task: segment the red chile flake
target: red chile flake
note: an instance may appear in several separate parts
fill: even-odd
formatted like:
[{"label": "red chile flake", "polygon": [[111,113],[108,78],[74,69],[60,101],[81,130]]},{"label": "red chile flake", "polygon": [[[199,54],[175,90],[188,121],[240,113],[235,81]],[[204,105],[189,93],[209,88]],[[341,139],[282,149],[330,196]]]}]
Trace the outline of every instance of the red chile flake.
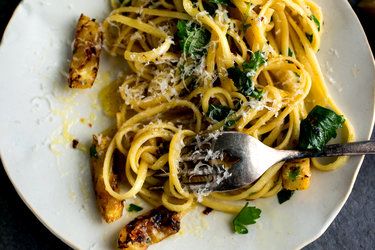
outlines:
[{"label": "red chile flake", "polygon": [[213,209],[209,207],[206,207],[203,212],[203,214],[207,215],[213,211]]},{"label": "red chile flake", "polygon": [[73,139],[72,144],[72,146],[74,149],[77,148],[77,147],[79,143],[79,141],[75,139]]}]

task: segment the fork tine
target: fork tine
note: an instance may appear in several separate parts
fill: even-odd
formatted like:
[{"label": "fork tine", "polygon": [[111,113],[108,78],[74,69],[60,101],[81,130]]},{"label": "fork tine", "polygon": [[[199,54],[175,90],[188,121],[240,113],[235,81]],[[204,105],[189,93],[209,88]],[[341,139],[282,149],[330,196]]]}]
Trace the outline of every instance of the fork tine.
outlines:
[{"label": "fork tine", "polygon": [[248,153],[242,145],[246,145],[247,141],[247,135],[241,133],[235,132],[221,132],[217,137],[212,146],[214,151],[225,151],[236,157],[243,159],[247,154]]},{"label": "fork tine", "polygon": [[[203,189],[207,191],[223,191],[234,190],[242,187],[247,184],[247,173],[243,171],[245,166],[249,163],[245,160],[249,153],[244,145],[249,143],[249,136],[245,134],[234,132],[218,132],[213,135],[201,135],[196,137],[186,146],[191,148],[188,152],[199,152],[195,153],[185,154],[181,159],[184,166],[179,174],[179,179],[183,185],[192,190]],[[168,173],[157,173],[153,176],[163,178],[168,177]],[[232,167],[224,168],[224,163]]]},{"label": "fork tine", "polygon": [[[255,181],[272,165],[284,159],[285,153],[281,151],[277,151],[265,145],[255,138],[243,133],[235,132],[216,132],[212,134],[198,136],[187,145],[188,150],[183,151],[191,154],[183,156],[180,163],[182,167],[179,176],[180,180],[187,188],[195,190],[203,188],[206,191],[229,191],[238,189],[247,186]],[[168,174],[164,174],[159,177],[167,177]]]},{"label": "fork tine", "polygon": [[[206,175],[199,175],[195,176],[183,177],[181,180],[181,182],[184,186],[193,191],[196,191],[200,189],[207,188],[205,189],[210,190],[213,188],[210,188],[211,184],[215,177],[211,175],[212,176]],[[163,185],[159,185],[155,186],[151,186],[147,188],[148,190],[153,191],[161,191],[165,188],[164,187]]]},{"label": "fork tine", "polygon": [[188,189],[194,192],[198,192],[196,193],[203,192],[211,192],[213,191],[213,187],[211,183],[191,183],[187,185],[185,183],[185,185]]}]

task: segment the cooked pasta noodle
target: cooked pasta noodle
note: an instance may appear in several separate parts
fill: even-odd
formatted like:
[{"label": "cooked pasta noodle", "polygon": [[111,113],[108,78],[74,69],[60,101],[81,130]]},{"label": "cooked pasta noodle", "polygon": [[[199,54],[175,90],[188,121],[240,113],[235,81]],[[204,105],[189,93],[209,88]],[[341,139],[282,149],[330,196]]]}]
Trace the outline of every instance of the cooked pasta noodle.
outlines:
[{"label": "cooked pasta noodle", "polygon": [[[276,195],[282,188],[280,170],[283,163],[276,164],[264,173],[262,177],[250,186],[236,191],[201,195],[190,191],[183,186],[179,179],[182,150],[186,139],[202,132],[222,130],[228,120],[234,121],[228,129],[248,134],[277,149],[287,149],[295,147],[300,133],[300,122],[315,105],[327,106],[338,113],[342,113],[329,96],[316,55],[320,46],[323,29],[323,16],[319,7],[311,0],[238,0],[224,1],[220,4],[199,0],[160,0],[156,1],[144,0],[119,1],[111,0],[113,10],[103,23],[105,47],[111,55],[123,57],[131,71],[121,82],[119,89],[123,102],[118,108],[116,131],[106,153],[103,172],[106,190],[118,200],[124,200],[138,195],[153,205],[162,204],[172,211],[184,211],[199,203],[214,209],[230,213],[237,213],[242,208],[235,201],[256,199]],[[257,69],[252,78],[253,85],[263,93],[262,98],[254,98],[243,95],[226,71],[232,67],[241,65],[255,55],[256,50],[262,52],[267,61]],[[202,27],[211,34],[209,42],[197,56],[189,56],[179,48],[176,33],[179,20]],[[127,157],[123,171],[131,188],[125,191],[117,192],[112,189],[110,182],[113,154],[117,150]],[[206,116],[213,102],[234,110],[223,121],[213,122]],[[320,170],[333,170],[343,165],[347,158],[340,157],[325,165],[313,159],[311,164]],[[347,119],[342,130],[343,141],[352,141],[355,133]],[[154,178],[153,173],[164,171],[169,174],[167,179]],[[156,185],[163,186],[163,191],[154,191],[149,188]],[[318,27],[314,18],[320,22]]]}]

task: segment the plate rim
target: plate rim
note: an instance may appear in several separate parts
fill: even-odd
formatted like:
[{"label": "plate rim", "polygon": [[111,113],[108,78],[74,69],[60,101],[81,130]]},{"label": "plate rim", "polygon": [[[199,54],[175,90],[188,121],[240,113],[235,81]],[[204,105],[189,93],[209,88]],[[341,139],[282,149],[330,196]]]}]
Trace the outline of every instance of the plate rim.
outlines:
[{"label": "plate rim", "polygon": [[[306,246],[313,242],[322,236],[329,227],[340,212],[347,201],[351,193],[353,188],[359,172],[363,163],[365,156],[361,156],[358,163],[355,167],[356,169],[352,178],[348,191],[342,199],[335,208],[332,213],[322,226],[321,230],[308,239],[296,246],[296,249],[301,249]],[[36,209],[33,208],[32,204],[29,203],[26,198],[19,189],[15,182],[11,176],[8,172],[8,168],[6,163],[3,160],[1,147],[0,149],[0,160],[2,164],[4,170],[8,178],[16,192],[23,202],[38,220],[44,226],[55,236],[68,246],[74,249],[79,249],[76,245],[68,239],[64,237],[54,230],[52,226],[49,225],[48,221],[44,221],[41,216]],[[361,23],[357,15],[347,0],[341,0],[342,4],[345,5],[346,9],[354,15],[355,22],[360,26],[360,31],[365,38],[365,45],[370,53],[370,55],[372,58],[372,65],[374,69],[374,80],[375,78],[375,64],[374,55],[371,49],[367,36]],[[2,36],[0,43],[0,48],[5,40],[14,21],[15,17],[20,10],[22,5],[27,1],[21,0],[20,2],[14,10],[11,17],[8,22]],[[374,99],[372,110],[372,119],[371,125],[372,125],[366,138],[368,140],[370,140],[372,133],[374,129],[375,121],[375,101]],[[373,93],[375,97],[375,80],[373,83]]]},{"label": "plate rim", "polygon": [[[22,201],[27,207],[43,226],[47,228],[51,233],[64,243],[70,247],[74,249],[79,249],[72,242],[67,239],[63,237],[54,230],[52,226],[50,226],[48,222],[43,220],[41,215],[37,212],[37,210],[33,208],[32,204],[29,203],[26,198],[19,189],[15,182],[12,178],[10,174],[8,173],[8,169],[7,164],[1,159],[3,159],[2,155],[3,155],[1,148],[0,150],[0,160],[7,177],[11,183],[17,194],[21,199]],[[25,2],[25,0],[21,0],[20,2],[14,10],[4,30],[2,37],[0,41],[0,48],[1,48],[4,40],[7,36],[17,14],[20,10],[22,6]]]},{"label": "plate rim", "polygon": [[[334,211],[331,215],[322,226],[322,229],[314,236],[297,246],[297,249],[301,249],[321,237],[329,227],[340,212],[347,201],[352,191],[357,178],[359,172],[362,166],[365,157],[366,156],[362,155],[359,162],[357,165],[347,193],[345,195],[339,204],[335,207]],[[343,5],[346,5],[346,9],[354,15],[355,22],[360,25],[360,31],[365,38],[365,43],[372,59],[372,65],[374,69],[374,77],[375,75],[375,65],[374,56],[366,34],[362,25],[357,15],[352,7],[347,0],[343,0]],[[371,136],[374,129],[375,121],[375,99],[373,105],[372,121],[372,125],[366,139],[369,140],[371,139]],[[375,80],[373,83],[373,93],[375,97]]]}]

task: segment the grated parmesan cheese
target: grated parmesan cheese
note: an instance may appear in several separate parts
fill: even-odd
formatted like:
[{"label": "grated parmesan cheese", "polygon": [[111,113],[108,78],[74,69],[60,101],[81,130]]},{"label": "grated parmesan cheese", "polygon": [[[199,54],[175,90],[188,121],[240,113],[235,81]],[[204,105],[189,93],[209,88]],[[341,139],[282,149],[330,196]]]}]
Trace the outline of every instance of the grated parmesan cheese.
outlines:
[{"label": "grated parmesan cheese", "polygon": [[143,38],[139,32],[136,32],[130,36],[130,39],[133,40],[139,40],[143,39]]},{"label": "grated parmesan cheese", "polygon": [[228,11],[224,8],[223,8],[221,4],[219,4],[217,10],[216,8],[215,13],[218,18],[219,22],[221,22],[223,24],[228,23],[230,20],[228,16]]}]

